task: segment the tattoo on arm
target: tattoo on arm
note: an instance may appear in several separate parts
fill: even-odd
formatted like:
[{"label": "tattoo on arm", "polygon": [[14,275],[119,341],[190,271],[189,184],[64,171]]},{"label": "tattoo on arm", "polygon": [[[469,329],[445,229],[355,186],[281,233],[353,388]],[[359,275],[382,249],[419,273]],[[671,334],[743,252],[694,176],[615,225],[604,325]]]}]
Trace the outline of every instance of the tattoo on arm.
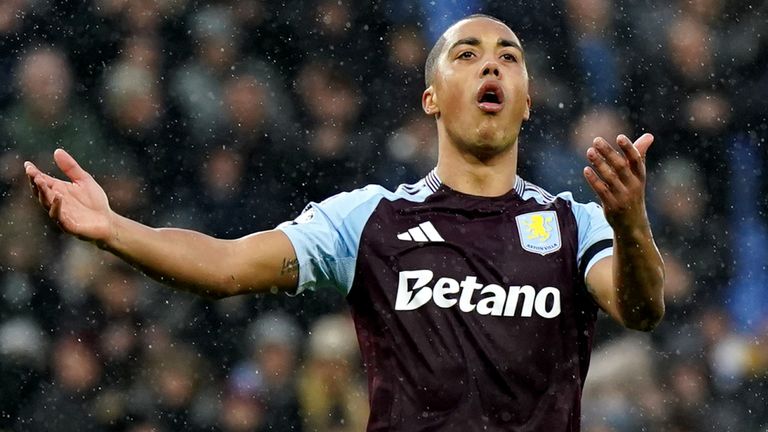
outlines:
[{"label": "tattoo on arm", "polygon": [[282,267],[280,273],[282,275],[293,273],[297,273],[299,269],[299,263],[297,258],[290,259],[285,257],[283,260]]}]

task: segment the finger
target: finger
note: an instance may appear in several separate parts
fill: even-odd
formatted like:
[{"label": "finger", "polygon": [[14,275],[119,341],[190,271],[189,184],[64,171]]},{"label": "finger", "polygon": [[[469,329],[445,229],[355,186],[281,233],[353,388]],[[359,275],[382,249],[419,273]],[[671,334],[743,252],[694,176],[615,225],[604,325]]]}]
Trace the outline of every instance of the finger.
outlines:
[{"label": "finger", "polygon": [[641,175],[643,172],[642,167],[644,162],[641,155],[637,149],[626,135],[622,134],[617,136],[617,143],[627,160],[630,168],[635,175]]},{"label": "finger", "polygon": [[50,188],[54,188],[64,184],[64,182],[60,180],[41,172],[38,172],[34,177],[37,186],[37,183],[39,181],[46,185]]},{"label": "finger", "polygon": [[598,196],[603,203],[605,207],[611,207],[615,201],[615,199],[609,187],[597,174],[591,167],[585,167],[583,170],[583,174],[588,183]]},{"label": "finger", "polygon": [[28,161],[25,161],[24,165],[25,173],[29,179],[33,186],[34,186],[34,180],[37,175],[41,174],[41,171],[32,163]]},{"label": "finger", "polygon": [[51,206],[49,210],[49,215],[53,220],[59,221],[60,217],[61,208],[63,197],[60,193],[56,193],[52,201]]},{"label": "finger", "polygon": [[49,186],[45,181],[41,175],[37,175],[34,180],[35,186],[38,191],[38,199],[40,203],[46,210],[50,209],[51,204],[53,196],[53,192]]},{"label": "finger", "polygon": [[639,138],[635,141],[634,146],[640,154],[641,158],[645,158],[647,152],[654,140],[654,136],[649,133],[645,133]]},{"label": "finger", "polygon": [[624,190],[624,185],[615,170],[608,164],[595,147],[590,147],[587,151],[587,157],[592,166],[593,169],[613,192],[620,192]]},{"label": "finger", "polygon": [[40,172],[40,171],[33,163],[29,161],[25,161],[23,166],[24,166],[25,171],[26,175],[30,176],[34,176],[35,174]]},{"label": "finger", "polygon": [[28,161],[24,163],[25,174],[27,175],[30,186],[34,195],[37,197],[39,193],[37,186],[35,184],[35,178],[39,170],[32,163]]},{"label": "finger", "polygon": [[622,183],[628,183],[631,179],[632,173],[629,169],[629,163],[622,153],[615,150],[606,140],[601,137],[597,137],[593,142],[593,147],[598,151],[600,155],[607,163],[610,168],[617,174]]},{"label": "finger", "polygon": [[82,181],[90,177],[88,173],[80,167],[73,157],[64,150],[60,148],[54,151],[54,160],[59,168],[68,178],[74,182]]},{"label": "finger", "polygon": [[40,201],[41,197],[40,195],[41,193],[35,182],[34,178],[30,176],[29,181],[30,185],[33,196],[39,201]]}]

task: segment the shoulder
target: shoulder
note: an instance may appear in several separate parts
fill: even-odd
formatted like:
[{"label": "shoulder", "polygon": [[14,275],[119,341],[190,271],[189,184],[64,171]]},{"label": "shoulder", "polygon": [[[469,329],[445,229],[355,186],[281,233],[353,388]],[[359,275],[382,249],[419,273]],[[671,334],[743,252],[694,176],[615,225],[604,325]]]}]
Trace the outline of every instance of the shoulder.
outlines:
[{"label": "shoulder", "polygon": [[552,193],[537,185],[531,182],[521,179],[519,183],[521,186],[516,186],[521,197],[525,200],[533,199],[540,204],[544,205],[551,204],[565,204],[575,212],[583,210],[599,209],[600,207],[596,202],[581,202],[576,200],[573,196],[572,192],[564,191],[556,193]]},{"label": "shoulder", "polygon": [[592,201],[586,202],[577,201],[572,192],[565,191],[554,193],[551,192],[538,185],[526,180],[521,179],[515,186],[518,190],[518,192],[523,199],[526,200],[532,199],[541,204],[547,204],[555,202],[559,200],[564,202],[573,207],[580,207],[585,206],[589,207],[594,206],[600,206],[596,203]]},{"label": "shoulder", "polygon": [[412,184],[401,184],[394,190],[390,190],[378,184],[370,184],[358,189],[339,193],[326,199],[319,204],[326,207],[333,207],[343,212],[348,212],[353,210],[357,207],[364,205],[371,202],[377,202],[383,199],[391,201],[402,200],[417,202],[423,201],[434,191],[427,185],[426,178]]},{"label": "shoulder", "polygon": [[515,185],[516,190],[523,200],[528,200],[532,199],[540,204],[544,205],[553,203],[557,200],[558,196],[553,194],[541,187],[531,182],[524,180],[518,176]]},{"label": "shoulder", "polygon": [[317,214],[321,214],[332,221],[339,222],[352,219],[364,218],[372,213],[382,200],[393,201],[401,200],[413,202],[423,202],[433,191],[424,178],[418,182],[413,184],[402,184],[394,190],[390,190],[378,184],[370,184],[361,188],[336,194],[318,203],[309,203],[302,213],[295,221],[299,223],[308,221],[314,218]]}]

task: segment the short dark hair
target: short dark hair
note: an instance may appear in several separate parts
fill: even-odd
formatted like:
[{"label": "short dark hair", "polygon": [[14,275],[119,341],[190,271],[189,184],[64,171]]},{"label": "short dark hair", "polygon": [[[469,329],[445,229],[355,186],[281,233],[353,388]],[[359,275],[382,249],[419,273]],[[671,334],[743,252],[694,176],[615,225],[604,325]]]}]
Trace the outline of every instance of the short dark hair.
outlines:
[{"label": "short dark hair", "polygon": [[[425,62],[424,75],[426,87],[431,85],[434,74],[434,69],[440,54],[442,53],[446,40],[444,32],[432,47]],[[493,16],[480,13],[469,15],[452,24],[451,27],[461,21],[477,18],[485,18],[493,20],[502,24],[507,25],[501,20]]]}]

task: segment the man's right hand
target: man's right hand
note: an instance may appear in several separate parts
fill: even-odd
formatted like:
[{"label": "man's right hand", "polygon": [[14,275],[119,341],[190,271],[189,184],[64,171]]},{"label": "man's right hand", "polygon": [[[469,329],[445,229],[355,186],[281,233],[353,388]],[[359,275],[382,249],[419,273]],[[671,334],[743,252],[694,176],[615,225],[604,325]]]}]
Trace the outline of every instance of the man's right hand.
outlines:
[{"label": "man's right hand", "polygon": [[280,230],[263,231],[232,240],[217,239],[195,231],[175,228],[152,228],[119,215],[111,210],[105,192],[89,174],[82,169],[72,157],[63,150],[59,149],[54,152],[55,163],[71,181],[63,181],[42,173],[33,163],[25,162],[25,170],[34,192],[41,204],[64,231],[95,243],[162,282],[200,295],[216,298],[249,293],[270,291],[274,288],[295,289],[298,282],[298,264],[293,246],[287,236]]},{"label": "man's right hand", "polygon": [[24,167],[34,193],[43,207],[48,211],[49,215],[64,231],[85,240],[101,243],[108,241],[110,237],[114,235],[113,223],[114,215],[110,208],[106,194],[92,176],[82,169],[72,156],[62,149],[57,149],[54,153],[54,159],[57,166],[71,181],[64,181],[48,175],[42,172],[31,162],[25,162]]}]

